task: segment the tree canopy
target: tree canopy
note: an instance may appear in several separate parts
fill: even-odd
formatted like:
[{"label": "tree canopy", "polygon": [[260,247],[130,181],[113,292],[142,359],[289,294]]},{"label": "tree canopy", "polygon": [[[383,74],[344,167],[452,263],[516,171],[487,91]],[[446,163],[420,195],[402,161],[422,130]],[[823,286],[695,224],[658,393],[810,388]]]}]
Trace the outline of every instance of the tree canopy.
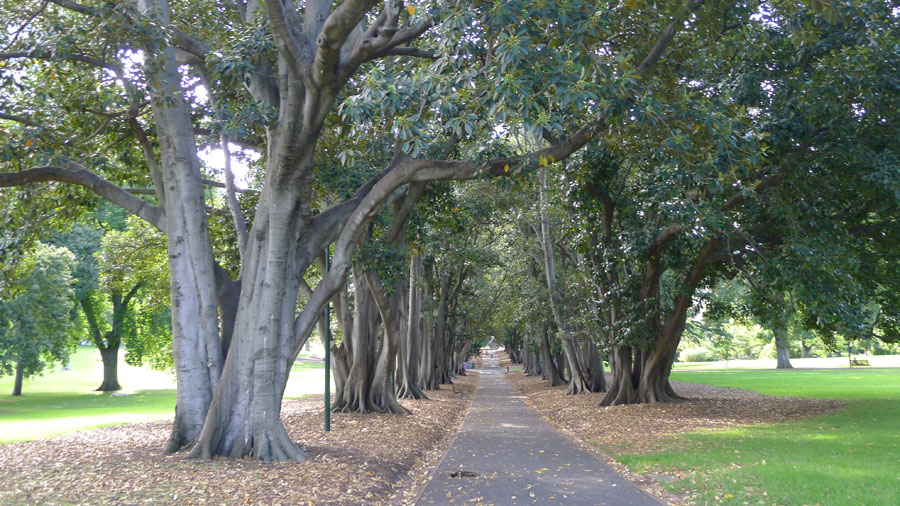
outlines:
[{"label": "tree canopy", "polygon": [[[556,380],[569,369],[570,392],[603,389],[601,353],[607,357],[614,376],[604,403],[659,402],[675,398],[667,380],[690,308],[722,278],[743,276],[766,294],[794,293],[811,327],[857,332],[876,303],[885,333],[895,332],[898,308],[893,290],[900,174],[897,165],[898,11],[883,0],[799,3],[780,1],[475,2],[259,1],[202,3],[0,0],[8,17],[0,55],[0,185],[19,199],[10,217],[26,228],[34,212],[58,209],[61,221],[103,197],[166,234],[174,368],[180,385],[169,451],[190,447],[192,457],[251,456],[267,460],[302,459],[277,417],[291,364],[315,327],[324,328],[323,307],[333,302],[342,341],[336,346],[337,410],[401,412],[391,380],[399,372],[403,396],[446,383],[488,320],[508,326],[495,333],[539,344],[544,373],[555,360]],[[490,303],[491,282],[521,287],[517,302]],[[498,179],[492,195],[444,181]],[[245,191],[234,184],[238,164],[249,166],[251,187]],[[225,155],[221,174],[204,160],[212,149]],[[494,306],[522,311],[522,315],[488,318]],[[502,258],[515,278],[496,271]]]}]

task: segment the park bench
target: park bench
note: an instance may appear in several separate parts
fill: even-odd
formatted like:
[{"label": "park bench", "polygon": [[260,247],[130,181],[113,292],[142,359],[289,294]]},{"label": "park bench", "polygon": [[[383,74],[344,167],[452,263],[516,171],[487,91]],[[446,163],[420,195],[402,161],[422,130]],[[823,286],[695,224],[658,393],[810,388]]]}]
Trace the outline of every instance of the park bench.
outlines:
[{"label": "park bench", "polygon": [[851,367],[868,366],[869,366],[869,361],[864,359],[851,359]]}]

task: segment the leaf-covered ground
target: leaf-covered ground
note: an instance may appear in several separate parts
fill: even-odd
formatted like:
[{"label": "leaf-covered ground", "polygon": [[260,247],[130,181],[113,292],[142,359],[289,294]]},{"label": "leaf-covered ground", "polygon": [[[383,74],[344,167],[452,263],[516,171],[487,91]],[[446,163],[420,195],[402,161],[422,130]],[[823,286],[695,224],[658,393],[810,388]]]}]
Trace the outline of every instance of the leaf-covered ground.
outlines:
[{"label": "leaf-covered ground", "polygon": [[745,390],[676,382],[672,382],[675,392],[688,399],[682,402],[604,407],[599,406],[603,393],[565,396],[566,386],[550,388],[547,381],[527,376],[520,372],[512,372],[507,377],[526,402],[555,428],[607,460],[614,467],[649,493],[666,502],[678,504],[680,500],[659,486],[657,478],[670,479],[675,477],[647,477],[631,472],[624,466],[608,457],[607,453],[642,453],[658,450],[660,441],[672,439],[674,435],[706,429],[714,430],[741,425],[775,422],[827,413],[841,406],[841,401],[768,396]]},{"label": "leaf-covered ground", "polygon": [[478,374],[456,379],[457,393],[448,388],[427,392],[430,400],[400,402],[415,413],[411,416],[370,414],[333,414],[330,434],[323,431],[321,395],[284,403],[282,418],[288,431],[309,457],[301,463],[266,463],[250,460],[186,460],[183,455],[167,456],[160,454],[169,434],[170,422],[141,423],[93,430],[45,440],[0,445],[0,504],[289,504],[411,504],[453,439],[472,398]]}]

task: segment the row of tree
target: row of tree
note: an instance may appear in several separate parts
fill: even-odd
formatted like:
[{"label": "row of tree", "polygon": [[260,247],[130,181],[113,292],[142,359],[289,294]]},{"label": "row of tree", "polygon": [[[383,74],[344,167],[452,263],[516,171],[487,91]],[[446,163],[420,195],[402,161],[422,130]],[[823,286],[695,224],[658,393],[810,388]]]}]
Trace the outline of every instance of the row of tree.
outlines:
[{"label": "row of tree", "polygon": [[[302,459],[277,416],[291,365],[321,318],[326,304],[333,303],[341,341],[335,348],[336,410],[401,411],[395,395],[416,396],[451,379],[476,337],[493,334],[540,344],[521,348],[522,359],[557,382],[567,376],[571,393],[605,388],[601,352],[613,372],[604,404],[673,400],[667,378],[691,308],[723,278],[742,276],[754,282],[777,320],[780,294],[793,293],[817,327],[850,334],[857,329],[869,301],[896,323],[891,264],[896,256],[898,192],[897,136],[898,12],[884,0],[816,2],[692,0],[607,3],[499,0],[495,2],[243,1],[218,3],[141,0],[126,2],[1,0],[7,16],[1,44],[0,182],[14,206],[4,233],[14,244],[39,214],[59,209],[59,202],[92,203],[95,194],[129,211],[166,236],[173,359],[178,382],[175,422],[167,450],[190,449],[192,456],[250,456],[267,460]],[[238,191],[233,169],[248,150],[255,191]],[[220,183],[200,159],[210,148],[225,153]],[[485,191],[446,180],[495,179]]]}]

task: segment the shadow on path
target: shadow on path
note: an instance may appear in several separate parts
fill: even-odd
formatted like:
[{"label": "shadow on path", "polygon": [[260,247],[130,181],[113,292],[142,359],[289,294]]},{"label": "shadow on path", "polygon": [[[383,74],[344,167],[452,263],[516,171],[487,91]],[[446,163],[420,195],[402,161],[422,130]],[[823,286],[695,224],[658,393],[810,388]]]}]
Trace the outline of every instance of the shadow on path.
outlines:
[{"label": "shadow on path", "polygon": [[550,426],[520,399],[498,367],[498,359],[485,358],[480,380],[473,403],[455,441],[419,500],[418,505],[476,504],[513,505],[547,504],[551,502],[564,505],[625,505],[656,506],[660,504],[590,454],[580,449]]}]

